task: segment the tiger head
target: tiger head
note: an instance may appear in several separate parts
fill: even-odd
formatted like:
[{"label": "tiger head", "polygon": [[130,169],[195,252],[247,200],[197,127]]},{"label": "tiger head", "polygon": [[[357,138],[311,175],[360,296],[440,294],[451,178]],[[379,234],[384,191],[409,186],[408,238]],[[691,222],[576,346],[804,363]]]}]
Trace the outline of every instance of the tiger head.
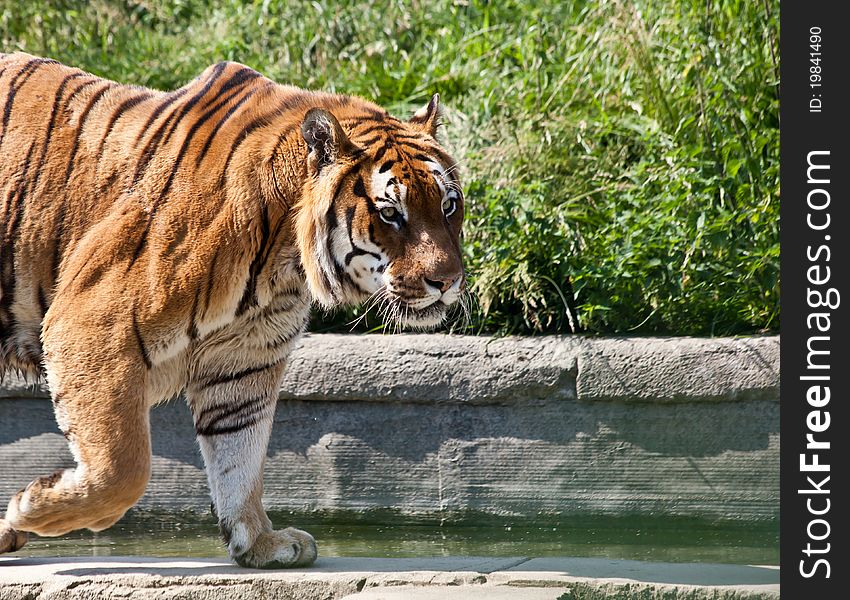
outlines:
[{"label": "tiger head", "polygon": [[[330,111],[315,107],[306,113],[300,128],[308,149],[306,180],[296,226],[302,262],[311,292],[318,303],[326,307],[373,300],[387,320],[403,326],[421,329],[437,326],[445,319],[449,307],[459,300],[466,284],[459,245],[464,210],[462,190],[454,170],[455,163],[434,139],[439,122],[438,96],[405,123],[380,111],[372,111],[371,118],[357,120],[347,133]],[[338,112],[343,123],[353,120]]]}]

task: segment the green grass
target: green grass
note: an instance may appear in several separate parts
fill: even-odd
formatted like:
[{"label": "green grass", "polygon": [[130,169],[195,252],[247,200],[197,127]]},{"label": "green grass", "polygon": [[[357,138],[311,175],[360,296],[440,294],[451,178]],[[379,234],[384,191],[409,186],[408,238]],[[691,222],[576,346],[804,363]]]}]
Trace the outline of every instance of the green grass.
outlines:
[{"label": "green grass", "polygon": [[[266,1],[93,2],[0,0],[0,48],[50,56],[110,78],[161,88],[178,87],[215,61],[229,59],[246,63],[283,83],[363,95],[404,116],[439,91],[448,110],[446,141],[462,164],[468,206],[465,239],[466,262],[476,302],[471,321],[454,325],[455,331],[513,333],[570,332],[570,314],[575,314],[583,330],[601,333],[726,335],[779,330],[779,237],[778,2],[733,0],[541,1]],[[314,318],[314,330],[344,329],[357,310]]]}]

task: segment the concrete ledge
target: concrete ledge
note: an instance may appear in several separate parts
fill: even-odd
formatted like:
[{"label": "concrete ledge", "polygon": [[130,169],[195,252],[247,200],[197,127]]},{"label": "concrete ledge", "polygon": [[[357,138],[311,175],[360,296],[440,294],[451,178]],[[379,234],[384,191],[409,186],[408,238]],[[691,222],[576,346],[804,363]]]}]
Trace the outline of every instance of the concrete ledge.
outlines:
[{"label": "concrete ledge", "polygon": [[[266,465],[266,506],[272,510],[319,515],[338,512],[354,517],[391,512],[406,520],[449,521],[489,515],[504,522],[558,522],[577,516],[667,516],[748,522],[777,520],[779,502],[779,337],[732,339],[650,338],[591,339],[576,337],[496,338],[435,335],[362,336],[310,335],[294,353],[282,389]],[[44,389],[9,378],[0,388],[0,504],[33,478],[73,464]],[[140,509],[207,512],[209,504],[205,477],[186,403],[173,401],[152,410],[153,478]]]},{"label": "concrete ledge", "polygon": [[595,600],[600,598],[679,600],[758,600],[779,598],[779,567],[658,563],[596,559],[554,558],[503,558],[452,557],[416,559],[321,558],[308,570],[264,571],[237,568],[219,560],[203,559],[188,560],[121,558],[18,559],[4,557],[0,559],[0,600],[78,600],[124,598],[151,600],[178,598],[205,600],[240,598],[264,598],[314,600],[478,600]]},{"label": "concrete ledge", "polygon": [[[485,337],[434,335],[305,335],[291,358],[281,391],[281,400],[414,402],[449,402],[465,404],[524,403],[530,399],[680,402],[764,399],[779,401],[779,336],[744,338],[589,338],[566,336],[489,338]],[[0,385],[0,398],[48,397],[43,383],[31,384],[12,375]]]}]

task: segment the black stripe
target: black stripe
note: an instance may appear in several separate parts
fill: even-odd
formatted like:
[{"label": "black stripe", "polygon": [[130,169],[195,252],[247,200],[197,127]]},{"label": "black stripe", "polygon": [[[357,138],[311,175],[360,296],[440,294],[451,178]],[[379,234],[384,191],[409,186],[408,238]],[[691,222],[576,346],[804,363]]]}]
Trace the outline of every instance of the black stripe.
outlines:
[{"label": "black stripe", "polygon": [[356,131],[355,135],[357,138],[361,138],[367,135],[377,131],[388,133],[395,131],[397,129],[394,127],[382,124],[375,124],[366,128],[361,131]]},{"label": "black stripe", "polygon": [[[373,162],[377,163],[381,160],[389,148],[389,144],[385,144],[379,148],[373,158]],[[389,161],[390,166],[391,164],[396,161]]]},{"label": "black stripe", "polygon": [[[382,250],[382,245],[378,242],[376,238],[375,233],[374,223],[370,221],[368,228],[368,231],[370,242],[378,248]],[[379,265],[378,272],[382,274],[383,270]]]},{"label": "black stripe", "polygon": [[190,312],[190,319],[187,331],[187,334],[191,340],[196,340],[199,336],[199,334],[196,323],[196,317],[200,293],[200,289],[198,289],[195,294]]},{"label": "black stripe", "polygon": [[79,146],[80,139],[87,119],[92,109],[99,101],[108,89],[112,88],[113,83],[107,83],[105,86],[93,94],[85,108],[81,114],[78,122],[74,142],[69,157],[68,163],[66,169],[65,180],[67,184],[70,180]]},{"label": "black stripe", "polygon": [[266,251],[266,247],[269,242],[270,227],[268,211],[268,207],[263,203],[261,215],[261,227],[262,237],[260,245],[249,268],[249,276],[241,299],[236,314],[238,316],[242,314],[252,305],[256,305],[256,288],[257,280],[263,261],[263,255]]},{"label": "black stripe", "polygon": [[[308,99],[309,95],[306,92],[278,103],[278,106],[272,111],[259,117],[254,118],[236,137],[232,144],[224,165],[220,178],[223,184],[226,178],[230,162],[239,147],[256,129],[270,125],[274,119],[303,106],[304,101]],[[294,130],[300,127],[300,123],[294,123],[285,128],[279,135],[284,137]]]},{"label": "black stripe", "polygon": [[214,428],[210,427],[196,427],[196,434],[201,436],[210,437],[232,433],[235,433],[252,426],[258,422],[258,419],[250,419],[233,425]]},{"label": "black stripe", "polygon": [[347,167],[346,171],[338,178],[337,183],[331,196],[332,200],[334,200],[339,196],[341,189],[352,172],[356,170],[360,165],[359,161]]},{"label": "black stripe", "polygon": [[8,219],[9,213],[13,213],[12,218],[8,220],[6,231],[6,239],[9,240],[9,247],[13,248],[16,237],[15,233],[22,217],[24,204],[23,200],[28,186],[27,176],[35,147],[35,143],[31,141],[21,172],[20,180],[17,187],[8,200],[6,218]]},{"label": "black stripe", "polygon": [[338,221],[336,213],[336,199],[334,196],[324,218],[327,224],[327,231],[325,243],[327,255],[333,256],[332,247],[333,235],[334,231],[338,226]]},{"label": "black stripe", "polygon": [[137,183],[144,174],[150,161],[163,142],[163,132],[173,121],[181,109],[179,106],[172,111],[164,121],[151,136],[142,151],[133,176],[133,186]]},{"label": "black stripe", "polygon": [[[0,244],[0,292],[0,330],[5,330],[7,321],[10,329],[14,328],[14,319],[11,315],[11,307],[14,301],[15,285],[15,233],[22,216],[23,198],[26,179],[35,145],[33,141],[29,147],[21,173],[21,179],[16,189],[11,192],[5,206],[6,213],[0,221],[7,220],[5,235],[6,243]],[[10,218],[8,213],[15,212]]]},{"label": "black stripe", "polygon": [[422,142],[426,142],[427,138],[421,134],[408,134],[400,132],[394,135],[395,138],[399,140],[410,140]]},{"label": "black stripe", "polygon": [[67,86],[70,81],[76,78],[84,76],[84,74],[79,72],[68,75],[64,77],[56,93],[45,137],[42,148],[40,164],[43,164],[44,158],[56,124],[59,110],[59,106]]},{"label": "black stripe", "polygon": [[[201,163],[208,152],[217,133],[229,118],[252,96],[259,90],[257,89],[252,89],[246,94],[225,113],[215,126],[207,138],[201,150],[196,159],[196,167],[200,166]],[[270,85],[265,87],[271,87]]]},{"label": "black stripe", "polygon": [[145,223],[145,226],[134,250],[133,254],[128,263],[125,273],[130,271],[140,256],[146,244],[147,237],[150,231],[152,223],[152,219],[148,218]]},{"label": "black stripe", "polygon": [[[187,103],[173,112],[150,139],[143,153],[134,175],[134,185],[143,175],[156,150],[168,141],[168,138],[176,128],[178,123],[207,92],[222,73],[226,63],[219,63],[215,69],[215,73],[200,91],[193,96]],[[197,131],[228,99],[225,99],[202,116],[192,127],[184,140],[173,164],[168,178],[162,189],[158,198],[153,203],[148,213],[145,226],[127,268],[128,272],[140,256],[145,246],[154,216],[162,201],[169,191],[181,163],[187,151],[192,138]],[[172,121],[171,127],[163,140],[160,135],[166,126]],[[176,119],[174,118],[179,113]]]},{"label": "black stripe", "polygon": [[154,93],[146,92],[130,98],[121,103],[114,111],[108,123],[104,133],[101,139],[97,153],[97,164],[102,158],[107,139],[112,132],[116,123],[124,113],[144,101],[152,97]]},{"label": "black stripe", "polygon": [[364,140],[357,139],[357,144],[363,147],[373,146],[372,145],[378,142],[385,142],[385,146],[388,142],[389,144],[388,140],[380,136],[374,136],[368,139]]},{"label": "black stripe", "polygon": [[151,114],[137,135],[136,139],[134,141],[133,147],[136,148],[145,134],[162,112],[188,92],[188,88],[183,88],[167,94],[165,100],[153,110]]},{"label": "black stripe", "polygon": [[381,261],[381,256],[373,252],[358,247],[355,243],[353,235],[353,221],[356,211],[356,206],[350,206],[346,212],[347,228],[349,240],[352,249],[345,257],[344,261],[346,266],[348,266],[355,256],[370,255]]},{"label": "black stripe", "polygon": [[[198,435],[211,436],[235,432],[253,425],[259,421],[258,416],[268,408],[270,403],[275,400],[259,397],[232,407],[224,406],[217,406],[201,411],[196,420],[195,428]],[[220,425],[225,420],[236,420],[228,424]]]},{"label": "black stripe", "polygon": [[43,320],[49,307],[48,306],[43,287],[39,284],[37,291],[37,298],[41,314],[41,320]]},{"label": "black stripe", "polygon": [[239,380],[253,374],[261,372],[276,366],[284,359],[279,359],[277,361],[257,367],[248,368],[240,371],[216,377],[206,379],[200,387],[203,389]]},{"label": "black stripe", "polygon": [[194,136],[200,128],[219,110],[241,91],[236,89],[232,94],[224,98],[199,117],[187,134],[173,164],[168,178],[161,192],[158,200],[154,202],[148,218],[151,219],[159,204],[168,192],[173,182],[175,176]]},{"label": "black stripe", "polygon": [[437,150],[430,146],[426,143],[421,141],[415,142],[412,140],[405,140],[398,142],[398,148],[400,155],[403,151],[406,155],[411,150],[417,153],[435,152],[439,156],[440,154]]},{"label": "black stripe", "polygon": [[204,104],[203,108],[207,107],[219,97],[231,89],[237,86],[240,86],[261,76],[258,72],[248,67],[243,67],[228,79],[210,99]]},{"label": "black stripe", "polygon": [[165,135],[163,142],[160,145],[166,144],[178,126],[180,122],[192,109],[209,91],[223,73],[227,63],[219,63],[214,68],[214,72],[201,89],[182,106],[176,119],[172,122],[168,131]]},{"label": "black stripe", "polygon": [[0,134],[0,143],[1,145],[9,126],[8,125],[17,92],[18,92],[37,69],[40,66],[44,64],[53,64],[57,61],[37,58],[29,61],[20,69],[12,80],[9,85],[9,90],[4,108],[3,118],[2,122],[3,130]]},{"label": "black stripe", "polygon": [[383,164],[379,169],[379,173],[384,173],[392,168],[396,161],[392,160],[389,160]]},{"label": "black stripe", "polygon": [[280,219],[271,234],[269,243],[258,267],[257,273],[258,277],[263,271],[268,260],[271,256],[274,246],[274,241],[278,239],[279,233],[286,223],[286,219]]},{"label": "black stripe", "polygon": [[144,363],[148,369],[152,369],[152,363],[147,349],[144,342],[137,322],[135,308],[132,315],[132,323],[133,331],[137,341],[142,357]]},{"label": "black stripe", "polygon": [[67,111],[70,104],[73,99],[84,89],[101,81],[101,79],[93,78],[80,84],[66,99],[61,112]]},{"label": "black stripe", "polygon": [[358,196],[363,198],[370,199],[370,198],[366,190],[364,182],[362,176],[357,178],[358,179],[353,188],[353,193]]},{"label": "black stripe", "polygon": [[65,76],[62,81],[56,93],[49,120],[36,169],[36,174],[30,189],[31,192],[35,191],[43,171],[43,166],[46,159],[49,144],[58,119],[59,107],[66,88],[69,82],[74,79],[83,76],[83,73],[79,72]]},{"label": "black stripe", "polygon": [[204,302],[204,307],[202,313],[205,319],[209,309],[214,281],[214,274],[218,256],[218,249],[216,249],[210,263],[210,267],[208,271],[209,275],[205,291]]},{"label": "black stripe", "polygon": [[[256,294],[256,288],[257,280],[264,270],[267,262],[271,255],[274,246],[274,242],[278,237],[281,230],[286,223],[285,219],[280,219],[275,226],[274,230],[267,237],[265,230],[268,221],[267,208],[264,204],[263,208],[264,212],[263,219],[264,234],[263,243],[251,266],[251,279],[249,286],[251,290],[248,298],[248,304],[241,306],[236,315],[242,314],[248,307],[258,305],[258,300]],[[247,299],[243,296],[243,302]],[[248,287],[246,287],[246,292],[248,291]]]},{"label": "black stripe", "polygon": [[346,119],[345,122],[355,123],[355,128],[361,124],[372,123],[382,124],[386,122],[390,122],[401,125],[401,121],[395,117],[390,115],[385,111],[368,108],[364,108],[366,114],[355,115]]}]

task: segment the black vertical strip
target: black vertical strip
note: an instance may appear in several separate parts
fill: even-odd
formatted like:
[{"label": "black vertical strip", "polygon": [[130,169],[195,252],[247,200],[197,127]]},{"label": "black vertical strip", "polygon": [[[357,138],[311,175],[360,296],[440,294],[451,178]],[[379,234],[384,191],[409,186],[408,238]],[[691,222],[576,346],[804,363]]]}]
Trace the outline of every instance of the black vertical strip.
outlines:
[{"label": "black vertical strip", "polygon": [[45,59],[36,58],[29,61],[20,69],[10,83],[9,90],[4,108],[2,123],[2,132],[0,132],[0,146],[4,141],[17,93],[32,75],[41,65],[48,64],[56,64],[56,61]]},{"label": "black vertical strip", "polygon": [[[0,289],[2,293],[0,300],[0,333],[7,336],[6,328],[12,329],[14,325],[11,313],[11,307],[14,301],[16,284],[15,273],[15,252],[17,233],[17,229],[22,218],[24,202],[24,193],[27,183],[27,177],[35,145],[34,141],[29,148],[21,172],[20,180],[17,186],[8,197],[3,218],[6,222],[5,231],[1,232],[4,236],[0,245]],[[0,225],[4,221],[0,220]]]},{"label": "black vertical strip", "polygon": [[40,173],[47,151],[54,130],[58,119],[60,104],[67,86],[72,80],[83,76],[83,73],[78,72],[65,76],[59,86],[56,93],[42,147],[38,171]]},{"label": "black vertical strip", "polygon": [[185,137],[177,156],[174,160],[168,177],[160,193],[158,200],[154,202],[150,212],[149,218],[152,218],[160,203],[168,193],[178,170],[188,150],[189,146],[198,130],[217,112],[237,95],[241,91],[238,89],[226,96],[196,119],[189,131]]},{"label": "black vertical strip", "polygon": [[214,280],[216,265],[218,258],[219,249],[216,249],[210,262],[210,267],[209,265],[207,284],[205,290],[203,307],[201,313],[205,319],[209,308],[212,296],[212,293],[214,285]]},{"label": "black vertical strip", "polygon": [[[215,66],[212,75],[200,90],[185,102],[177,112],[177,116],[171,124],[165,134],[161,145],[165,145],[168,141],[184,117],[194,108],[197,103],[207,95],[212,87],[222,75],[227,63],[220,63]],[[215,100],[216,95],[210,100]]]},{"label": "black vertical strip", "polygon": [[39,181],[44,169],[44,165],[47,155],[50,142],[57,123],[60,110],[60,106],[66,87],[71,81],[84,75],[83,73],[77,72],[66,76],[62,81],[57,90],[48,123],[43,140],[40,154],[35,171],[35,176],[29,189],[33,193],[36,189]]},{"label": "black vertical strip", "polygon": [[[227,63],[219,63],[215,68],[213,74],[203,87],[184,104],[177,108],[173,112],[151,137],[144,150],[134,173],[133,180],[134,185],[143,177],[150,162],[158,149],[164,145],[179,123],[191,110],[194,105],[206,94],[222,74]],[[155,214],[162,200],[170,189],[177,171],[195,132],[221,105],[221,103],[196,122],[183,142],[177,157],[174,161],[171,171],[157,199],[153,202],[144,227],[127,267],[128,272],[140,256],[145,247]],[[167,132],[163,135],[165,128],[169,128]]]},{"label": "black vertical strip", "polygon": [[850,237],[846,233],[850,224],[850,180],[847,135],[850,129],[846,87],[843,82],[850,48],[843,3],[782,2],[781,13],[781,250],[781,435],[781,594],[788,598],[841,598],[847,594],[843,570],[850,560],[848,521],[850,498],[847,431],[850,426],[850,405],[846,400],[850,385],[845,353],[850,337],[850,263]]},{"label": "black vertical strip", "polygon": [[195,166],[199,166],[210,149],[216,135],[221,128],[241,106],[257,92],[264,88],[251,90],[232,106],[227,111],[219,120],[208,136],[196,158]]},{"label": "black vertical strip", "polygon": [[326,239],[325,243],[326,247],[326,251],[329,256],[333,256],[333,236],[334,232],[338,226],[338,220],[336,212],[336,196],[334,196],[326,213],[325,220],[327,229],[326,234]]},{"label": "black vertical strip", "polygon": [[147,239],[153,222],[152,218],[148,217],[145,222],[145,226],[138,240],[132,256],[129,261],[126,268],[126,272],[129,272],[140,257],[147,244]]},{"label": "black vertical strip", "polygon": [[261,215],[261,243],[249,268],[249,274],[244,291],[237,310],[237,315],[241,315],[250,307],[256,304],[256,290],[257,280],[263,261],[263,256],[269,243],[270,225],[269,220],[268,207],[263,203]]},{"label": "black vertical strip", "polygon": [[37,298],[40,310],[41,320],[43,320],[50,305],[48,305],[43,287],[40,284],[37,289]]},{"label": "black vertical strip", "polygon": [[21,170],[20,180],[17,187],[11,196],[8,202],[6,216],[7,223],[5,234],[7,239],[12,245],[17,237],[16,232],[22,217],[24,202],[24,195],[29,183],[27,179],[35,147],[35,143],[31,142]]},{"label": "black vertical strip", "polygon": [[143,362],[148,370],[153,366],[150,357],[139,328],[136,316],[136,310],[134,306],[132,317],[132,324],[133,332],[139,348]]},{"label": "black vertical strip", "polygon": [[117,121],[129,110],[153,96],[153,92],[144,92],[131,97],[122,102],[113,112],[108,122],[101,139],[99,145],[96,155],[97,157],[96,162],[99,164],[102,159],[107,139],[112,132]]},{"label": "black vertical strip", "polygon": [[227,92],[237,87],[241,89],[245,84],[262,76],[252,68],[244,67],[231,76],[226,82],[222,84],[218,91],[210,98],[206,101],[203,107],[205,109],[217,99]]},{"label": "black vertical strip", "polygon": [[162,102],[153,110],[134,140],[133,147],[137,148],[144,136],[159,116],[170,106],[189,91],[185,87],[167,94]]},{"label": "black vertical strip", "polygon": [[88,117],[95,105],[101,100],[103,96],[113,85],[112,83],[107,83],[92,95],[80,116],[78,122],[74,140],[69,156],[66,168],[65,178],[66,184],[69,182],[74,169],[76,157],[79,147],[80,140]]},{"label": "black vertical strip", "polygon": [[[137,164],[133,177],[133,185],[139,182],[144,175],[149,164],[158,150],[166,144],[181,121],[202,98],[208,93],[210,89],[222,74],[227,63],[219,63],[215,68],[213,74],[206,82],[203,87],[184,103],[176,108],[149,139]],[[134,256],[138,257],[144,245],[145,235],[136,250]],[[172,169],[172,173],[165,187],[170,187],[175,169]],[[148,232],[150,226],[150,222],[144,231]]]},{"label": "black vertical strip", "polygon": [[[142,152],[133,176],[133,184],[137,183],[143,176],[149,163],[158,149],[166,143],[176,127],[182,119],[197,102],[209,89],[215,81],[221,74],[224,63],[220,63],[217,67],[212,79],[206,82],[200,91],[196,93],[186,102],[176,107],[150,137]],[[188,89],[184,88],[183,94],[188,93]]]},{"label": "black vertical strip", "polygon": [[195,340],[200,336],[197,327],[197,313],[200,295],[200,288],[198,288],[195,293],[190,311],[190,315],[189,324],[187,330],[187,334],[191,340]]},{"label": "black vertical strip", "polygon": [[[239,147],[248,139],[255,130],[270,125],[275,119],[303,107],[303,103],[310,97],[305,93],[276,102],[276,108],[271,111],[253,119],[236,136],[225,160],[220,178],[222,186],[224,185],[228,172],[230,163]],[[297,121],[286,126],[283,130],[276,132],[278,136],[278,144],[293,130],[300,127],[300,122]]]}]

